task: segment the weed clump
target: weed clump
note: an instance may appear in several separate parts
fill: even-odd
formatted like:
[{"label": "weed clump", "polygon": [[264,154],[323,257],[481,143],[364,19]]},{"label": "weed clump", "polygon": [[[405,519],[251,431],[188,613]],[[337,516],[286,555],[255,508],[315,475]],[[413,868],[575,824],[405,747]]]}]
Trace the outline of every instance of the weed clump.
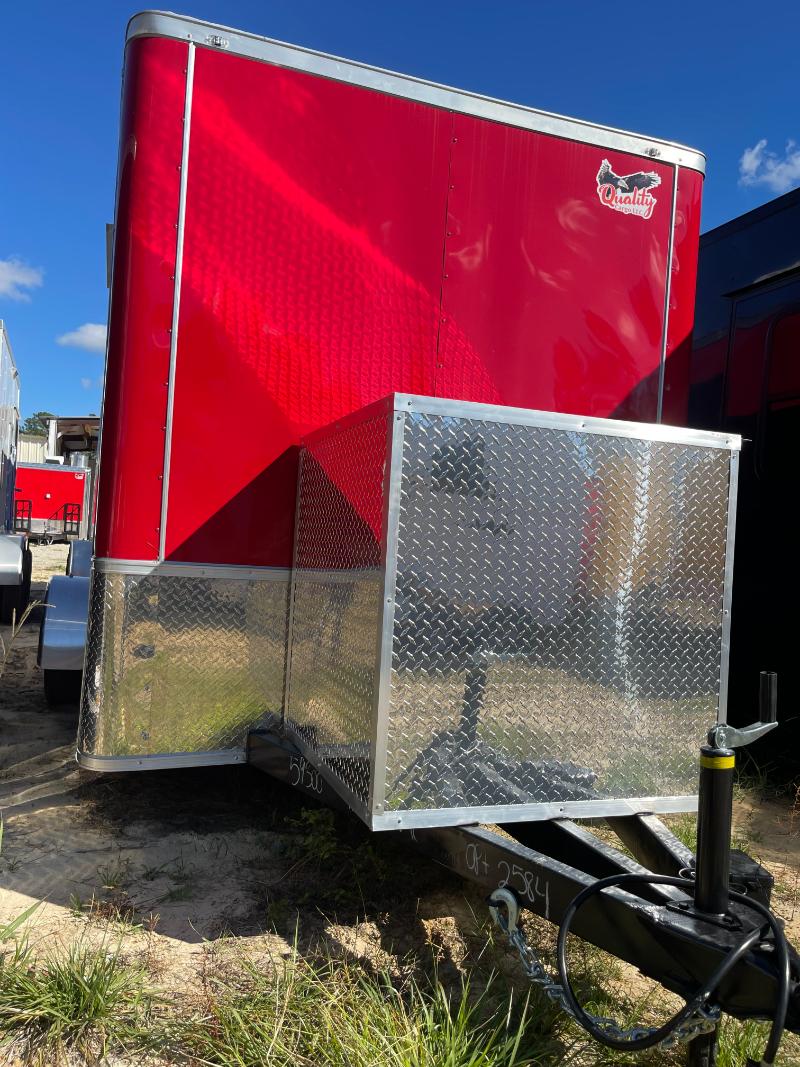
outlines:
[{"label": "weed clump", "polygon": [[77,943],[63,953],[54,952],[35,962],[25,949],[6,955],[0,961],[0,1043],[14,1045],[29,1063],[59,1063],[66,1050],[74,1050],[89,1059],[105,1056],[109,1051],[141,1044],[145,1039],[153,998],[146,986],[144,969],[124,962],[117,951],[108,951]]},{"label": "weed clump", "polygon": [[479,994],[474,994],[467,979],[453,992],[434,980],[424,983],[410,979],[399,985],[386,973],[371,974],[359,965],[339,960],[304,960],[296,954],[267,976],[251,967],[244,969],[240,988],[225,987],[209,999],[207,1013],[182,1027],[179,1040],[183,1053],[201,1063],[226,1067],[400,1067],[512,1067],[549,1062],[553,1050],[532,1021],[527,1000],[495,994],[491,980]]}]

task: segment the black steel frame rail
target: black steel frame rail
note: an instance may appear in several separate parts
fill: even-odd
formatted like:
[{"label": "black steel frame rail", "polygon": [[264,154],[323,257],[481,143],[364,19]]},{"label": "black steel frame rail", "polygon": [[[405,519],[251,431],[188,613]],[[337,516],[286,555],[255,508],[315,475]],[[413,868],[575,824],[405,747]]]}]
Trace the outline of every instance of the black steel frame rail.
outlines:
[{"label": "black steel frame rail", "polygon": [[[514,840],[476,825],[389,832],[385,835],[409,841],[432,861],[491,892],[504,885],[515,893],[521,906],[558,925],[576,895],[602,877],[625,872],[675,874],[693,867],[693,855],[652,815],[610,818],[609,824],[632,853],[648,864],[647,868],[569,820],[511,824],[502,827]],[[691,897],[674,887],[641,885],[636,891],[608,888],[590,899],[576,916],[571,929],[580,937],[632,965],[670,991],[689,999],[722,961],[760,921],[745,905],[733,904],[725,921],[696,914]],[[778,982],[773,944],[768,938],[738,962],[714,996],[722,1011],[740,1018],[772,1018],[776,1003]],[[247,759],[255,767],[329,807],[344,809],[344,803],[289,741],[267,730],[250,734]],[[786,1028],[800,1033],[800,957],[792,950],[792,988]],[[763,899],[765,872],[751,861],[751,869],[743,875],[755,899]]]}]

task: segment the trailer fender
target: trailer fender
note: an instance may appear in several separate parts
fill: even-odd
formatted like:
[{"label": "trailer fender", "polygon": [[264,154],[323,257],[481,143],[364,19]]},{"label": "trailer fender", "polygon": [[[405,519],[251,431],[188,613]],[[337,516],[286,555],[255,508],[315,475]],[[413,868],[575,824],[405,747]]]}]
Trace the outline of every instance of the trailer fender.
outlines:
[{"label": "trailer fender", "polygon": [[19,623],[29,602],[32,572],[32,554],[25,535],[0,535],[0,625],[10,625],[15,621]]},{"label": "trailer fender", "polygon": [[89,577],[73,576],[53,576],[48,586],[39,640],[38,665],[42,670],[82,671],[84,658],[88,612]]},{"label": "trailer fender", "polygon": [[88,578],[90,576],[93,551],[93,541],[80,539],[70,542],[66,568],[67,576]]},{"label": "trailer fender", "polygon": [[22,582],[24,553],[27,548],[25,535],[7,534],[0,536],[0,586],[17,586]]}]

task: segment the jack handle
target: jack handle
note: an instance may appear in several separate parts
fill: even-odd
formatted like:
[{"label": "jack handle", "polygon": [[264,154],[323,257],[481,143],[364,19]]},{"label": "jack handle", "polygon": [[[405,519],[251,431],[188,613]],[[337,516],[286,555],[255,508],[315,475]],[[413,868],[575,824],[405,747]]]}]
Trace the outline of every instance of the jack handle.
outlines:
[{"label": "jack handle", "polygon": [[708,740],[713,747],[732,749],[746,746],[777,727],[777,673],[763,670],[760,674],[759,695],[759,711],[760,721],[740,729],[735,728],[725,723],[718,724],[709,731]]}]

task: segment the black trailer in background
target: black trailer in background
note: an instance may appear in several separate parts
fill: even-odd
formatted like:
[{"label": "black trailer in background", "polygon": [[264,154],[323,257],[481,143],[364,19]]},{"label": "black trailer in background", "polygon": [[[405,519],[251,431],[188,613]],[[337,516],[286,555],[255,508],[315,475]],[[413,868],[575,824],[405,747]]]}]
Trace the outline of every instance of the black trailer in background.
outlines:
[{"label": "black trailer in background", "polygon": [[751,720],[758,703],[759,670],[777,671],[779,679],[778,715],[783,727],[761,742],[755,758],[779,758],[790,771],[800,764],[800,652],[798,644],[800,513],[800,190],[796,190],[706,233],[701,238],[691,376],[689,424],[695,427],[741,433],[746,440],[741,456],[734,573],[728,718],[737,725]]}]

